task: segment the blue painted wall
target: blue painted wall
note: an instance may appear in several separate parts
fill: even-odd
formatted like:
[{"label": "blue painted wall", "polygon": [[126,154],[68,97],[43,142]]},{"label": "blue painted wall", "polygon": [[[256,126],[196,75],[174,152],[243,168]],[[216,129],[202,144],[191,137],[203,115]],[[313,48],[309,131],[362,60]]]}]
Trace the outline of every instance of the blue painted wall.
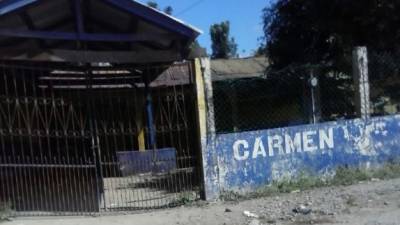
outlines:
[{"label": "blue painted wall", "polygon": [[358,119],[292,127],[239,133],[217,135],[213,151],[218,157],[219,190],[214,191],[230,191],[245,192],[252,191],[274,180],[293,176],[305,171],[321,175],[327,174],[340,165],[360,166],[381,164],[389,160],[398,158],[400,154],[400,115],[395,116],[377,117],[366,121]]}]

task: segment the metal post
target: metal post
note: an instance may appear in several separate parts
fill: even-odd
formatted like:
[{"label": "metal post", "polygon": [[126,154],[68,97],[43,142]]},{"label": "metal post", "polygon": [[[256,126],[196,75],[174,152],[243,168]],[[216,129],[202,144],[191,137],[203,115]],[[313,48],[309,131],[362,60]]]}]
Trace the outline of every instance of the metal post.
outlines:
[{"label": "metal post", "polygon": [[153,150],[156,148],[155,141],[156,137],[156,133],[154,128],[153,109],[152,97],[149,85],[150,85],[148,70],[147,69],[147,73],[145,75],[145,88],[146,106],[146,110],[147,124],[149,131],[149,148]]},{"label": "metal post", "polygon": [[314,124],[318,123],[320,119],[320,115],[319,98],[318,93],[319,81],[317,77],[315,77],[313,68],[310,73],[310,76],[309,85],[311,89],[311,97],[312,115],[311,123]]},{"label": "metal post", "polygon": [[[239,117],[238,119],[239,112],[238,107],[238,103],[237,99],[238,97],[237,93],[236,88],[233,88],[232,91],[232,97],[230,99],[232,110],[232,116],[233,130],[234,132],[238,132],[239,130]],[[227,96],[229,96],[229,93],[227,93]]]},{"label": "metal post", "polygon": [[103,193],[104,186],[103,179],[101,156],[100,142],[98,134],[97,117],[95,107],[93,104],[94,99],[93,98],[94,94],[93,93],[93,81],[91,67],[89,64],[86,64],[86,77],[87,87],[86,85],[87,91],[86,99],[89,115],[89,122],[91,137],[92,150],[93,158],[95,165],[95,170],[96,188],[97,196],[99,203],[98,207],[98,211],[100,211],[100,205],[103,199],[104,207],[106,207],[105,202],[105,197]]},{"label": "metal post", "polygon": [[353,51],[353,78],[356,90],[355,95],[355,104],[357,116],[365,120],[368,120],[370,116],[370,93],[368,73],[368,64],[367,47],[356,47]]}]

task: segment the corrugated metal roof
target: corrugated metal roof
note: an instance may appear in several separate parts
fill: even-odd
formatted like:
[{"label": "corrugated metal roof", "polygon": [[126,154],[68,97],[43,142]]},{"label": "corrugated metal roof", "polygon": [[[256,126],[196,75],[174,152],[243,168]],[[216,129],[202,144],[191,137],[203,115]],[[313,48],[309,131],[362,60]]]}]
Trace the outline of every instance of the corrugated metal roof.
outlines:
[{"label": "corrugated metal roof", "polygon": [[231,59],[223,59],[211,60],[211,69],[212,77],[213,81],[225,80],[230,79],[235,79],[255,77],[261,77],[265,75],[265,72],[269,65],[268,59],[264,57],[251,57],[253,58]]}]

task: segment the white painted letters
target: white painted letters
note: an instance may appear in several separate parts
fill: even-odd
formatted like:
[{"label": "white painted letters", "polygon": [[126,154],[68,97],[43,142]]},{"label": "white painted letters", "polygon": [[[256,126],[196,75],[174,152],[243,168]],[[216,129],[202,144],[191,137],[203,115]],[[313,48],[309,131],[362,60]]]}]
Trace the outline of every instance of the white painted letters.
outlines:
[{"label": "white painted letters", "polygon": [[334,141],[333,132],[333,128],[329,128],[328,130],[328,134],[323,130],[319,130],[319,132],[320,150],[325,149],[326,145],[328,148],[329,149],[333,149],[334,147]]},{"label": "white painted letters", "polygon": [[311,152],[317,150],[318,148],[314,143],[314,136],[318,133],[315,131],[307,131],[303,133],[303,151],[307,152]]},{"label": "white painted letters", "polygon": [[292,137],[287,134],[285,134],[285,146],[286,154],[290,154],[296,152],[294,151],[301,152],[301,133],[295,133],[293,140]]},{"label": "white painted letters", "polygon": [[274,156],[274,149],[277,149],[279,154],[284,154],[283,143],[283,138],[279,135],[274,135],[274,136],[268,139],[268,144],[269,156]]},{"label": "white painted letters", "polygon": [[260,155],[264,157],[268,156],[266,154],[266,153],[264,145],[261,137],[257,137],[259,138],[256,138],[253,150],[252,158],[255,159]]},{"label": "white painted letters", "polygon": [[[237,140],[233,145],[234,154],[234,158],[239,161],[247,160],[249,156],[249,151],[247,150],[249,147],[249,145],[247,141],[245,140]],[[243,155],[240,154],[240,146],[244,146],[243,147],[245,150],[243,151]]]},{"label": "white painted letters", "polygon": [[[246,139],[236,140],[233,144],[233,152],[235,160],[241,161],[248,160],[251,156],[251,159],[266,158],[267,156],[272,157],[276,155],[287,155],[295,153],[308,152],[314,152],[318,150],[322,152],[325,149],[334,149],[334,131],[332,127],[327,129],[311,130],[300,132],[292,133],[292,136],[287,133],[283,133],[282,135],[277,134],[270,136],[259,136],[254,138],[254,142],[250,143]],[[249,138],[251,138],[250,134]]]}]

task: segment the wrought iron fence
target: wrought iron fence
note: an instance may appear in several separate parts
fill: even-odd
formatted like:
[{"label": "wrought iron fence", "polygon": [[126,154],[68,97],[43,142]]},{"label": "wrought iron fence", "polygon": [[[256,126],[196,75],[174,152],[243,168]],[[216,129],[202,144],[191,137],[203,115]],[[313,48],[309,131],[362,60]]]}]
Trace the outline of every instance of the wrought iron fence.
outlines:
[{"label": "wrought iron fence", "polygon": [[185,201],[198,199],[201,188],[198,150],[194,92],[191,63],[183,63],[171,66],[167,65],[151,66],[96,64],[79,65],[60,63],[0,62],[0,203],[7,206],[16,215],[61,215],[109,212],[128,210],[168,207],[180,204]]},{"label": "wrought iron fence", "polygon": [[224,74],[225,80],[213,81],[216,125],[216,129],[218,133],[222,133],[274,128],[336,120],[352,118],[356,117],[354,102],[354,84],[351,72],[351,63],[349,66],[341,70],[330,67],[318,66],[308,66],[290,67],[278,72],[267,71],[267,67],[264,74],[254,77],[235,79],[230,79],[228,74]]}]

